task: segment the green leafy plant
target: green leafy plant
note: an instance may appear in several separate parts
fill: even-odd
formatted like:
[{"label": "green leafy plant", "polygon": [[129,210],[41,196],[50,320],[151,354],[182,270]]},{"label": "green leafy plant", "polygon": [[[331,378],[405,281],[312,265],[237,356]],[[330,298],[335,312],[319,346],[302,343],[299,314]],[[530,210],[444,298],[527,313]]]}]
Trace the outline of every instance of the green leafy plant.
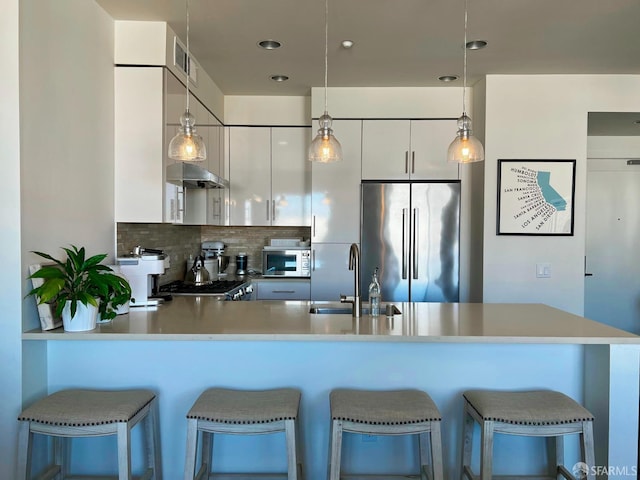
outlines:
[{"label": "green leafy plant", "polygon": [[67,261],[61,261],[43,252],[33,251],[37,255],[53,262],[55,264],[43,266],[28,278],[42,278],[43,284],[31,290],[28,295],[36,295],[39,299],[39,303],[55,303],[55,313],[59,318],[67,301],[70,301],[70,308],[71,318],[75,316],[79,304],[97,306],[101,318],[107,320],[115,317],[118,306],[123,305],[131,298],[131,287],[126,279],[114,273],[110,267],[100,264],[108,254],[100,254],[85,259],[85,249],[71,245],[71,248],[62,248],[67,254]]}]

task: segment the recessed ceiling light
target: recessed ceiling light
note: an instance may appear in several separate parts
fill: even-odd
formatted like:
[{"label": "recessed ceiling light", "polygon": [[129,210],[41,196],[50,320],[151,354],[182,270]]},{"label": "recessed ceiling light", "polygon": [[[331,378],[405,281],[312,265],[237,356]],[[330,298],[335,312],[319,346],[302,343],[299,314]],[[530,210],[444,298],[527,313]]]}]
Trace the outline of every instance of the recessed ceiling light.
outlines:
[{"label": "recessed ceiling light", "polygon": [[640,126],[640,120],[636,120],[635,122],[634,120],[634,124]]},{"label": "recessed ceiling light", "polygon": [[281,47],[281,43],[275,40],[265,40],[258,42],[258,44],[261,48],[268,50],[278,49],[277,48]]},{"label": "recessed ceiling light", "polygon": [[446,83],[447,82],[452,82],[456,80],[458,80],[459,77],[455,75],[446,75],[438,77],[439,80]]},{"label": "recessed ceiling light", "polygon": [[278,74],[276,75],[272,75],[271,74],[270,79],[276,82],[283,82],[288,80],[289,78],[289,77],[285,75]]},{"label": "recessed ceiling light", "polygon": [[470,50],[478,50],[486,47],[487,46],[487,42],[483,40],[474,40],[466,43],[466,48]]},{"label": "recessed ceiling light", "polygon": [[341,43],[342,47],[346,49],[349,49],[353,47],[354,43],[353,41],[349,40],[343,40]]}]

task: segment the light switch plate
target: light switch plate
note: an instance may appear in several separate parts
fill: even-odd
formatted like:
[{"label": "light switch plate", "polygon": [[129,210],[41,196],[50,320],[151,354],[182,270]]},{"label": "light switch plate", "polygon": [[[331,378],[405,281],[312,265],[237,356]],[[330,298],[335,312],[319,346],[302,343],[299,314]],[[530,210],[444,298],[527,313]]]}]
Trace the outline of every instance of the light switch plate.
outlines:
[{"label": "light switch plate", "polygon": [[550,278],[551,276],[551,264],[549,263],[537,263],[536,266],[536,277],[539,278]]}]

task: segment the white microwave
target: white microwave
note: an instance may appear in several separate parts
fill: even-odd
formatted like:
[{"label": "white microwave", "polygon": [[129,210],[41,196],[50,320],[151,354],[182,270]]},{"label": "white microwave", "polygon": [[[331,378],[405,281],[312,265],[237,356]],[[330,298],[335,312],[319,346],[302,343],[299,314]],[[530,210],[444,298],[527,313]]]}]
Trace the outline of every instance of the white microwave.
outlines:
[{"label": "white microwave", "polygon": [[311,250],[307,247],[302,247],[298,248],[290,247],[267,246],[263,248],[262,269],[264,277],[310,277],[310,264]]}]

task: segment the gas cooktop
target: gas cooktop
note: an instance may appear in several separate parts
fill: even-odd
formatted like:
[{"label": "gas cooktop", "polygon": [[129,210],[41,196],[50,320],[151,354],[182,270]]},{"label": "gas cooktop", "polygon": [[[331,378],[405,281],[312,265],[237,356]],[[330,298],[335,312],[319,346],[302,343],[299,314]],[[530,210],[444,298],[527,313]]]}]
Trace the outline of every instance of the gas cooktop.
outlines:
[{"label": "gas cooktop", "polygon": [[215,280],[211,282],[203,285],[190,284],[180,281],[175,281],[159,287],[159,291],[169,293],[176,295],[233,295],[239,288],[248,283],[241,280]]}]

